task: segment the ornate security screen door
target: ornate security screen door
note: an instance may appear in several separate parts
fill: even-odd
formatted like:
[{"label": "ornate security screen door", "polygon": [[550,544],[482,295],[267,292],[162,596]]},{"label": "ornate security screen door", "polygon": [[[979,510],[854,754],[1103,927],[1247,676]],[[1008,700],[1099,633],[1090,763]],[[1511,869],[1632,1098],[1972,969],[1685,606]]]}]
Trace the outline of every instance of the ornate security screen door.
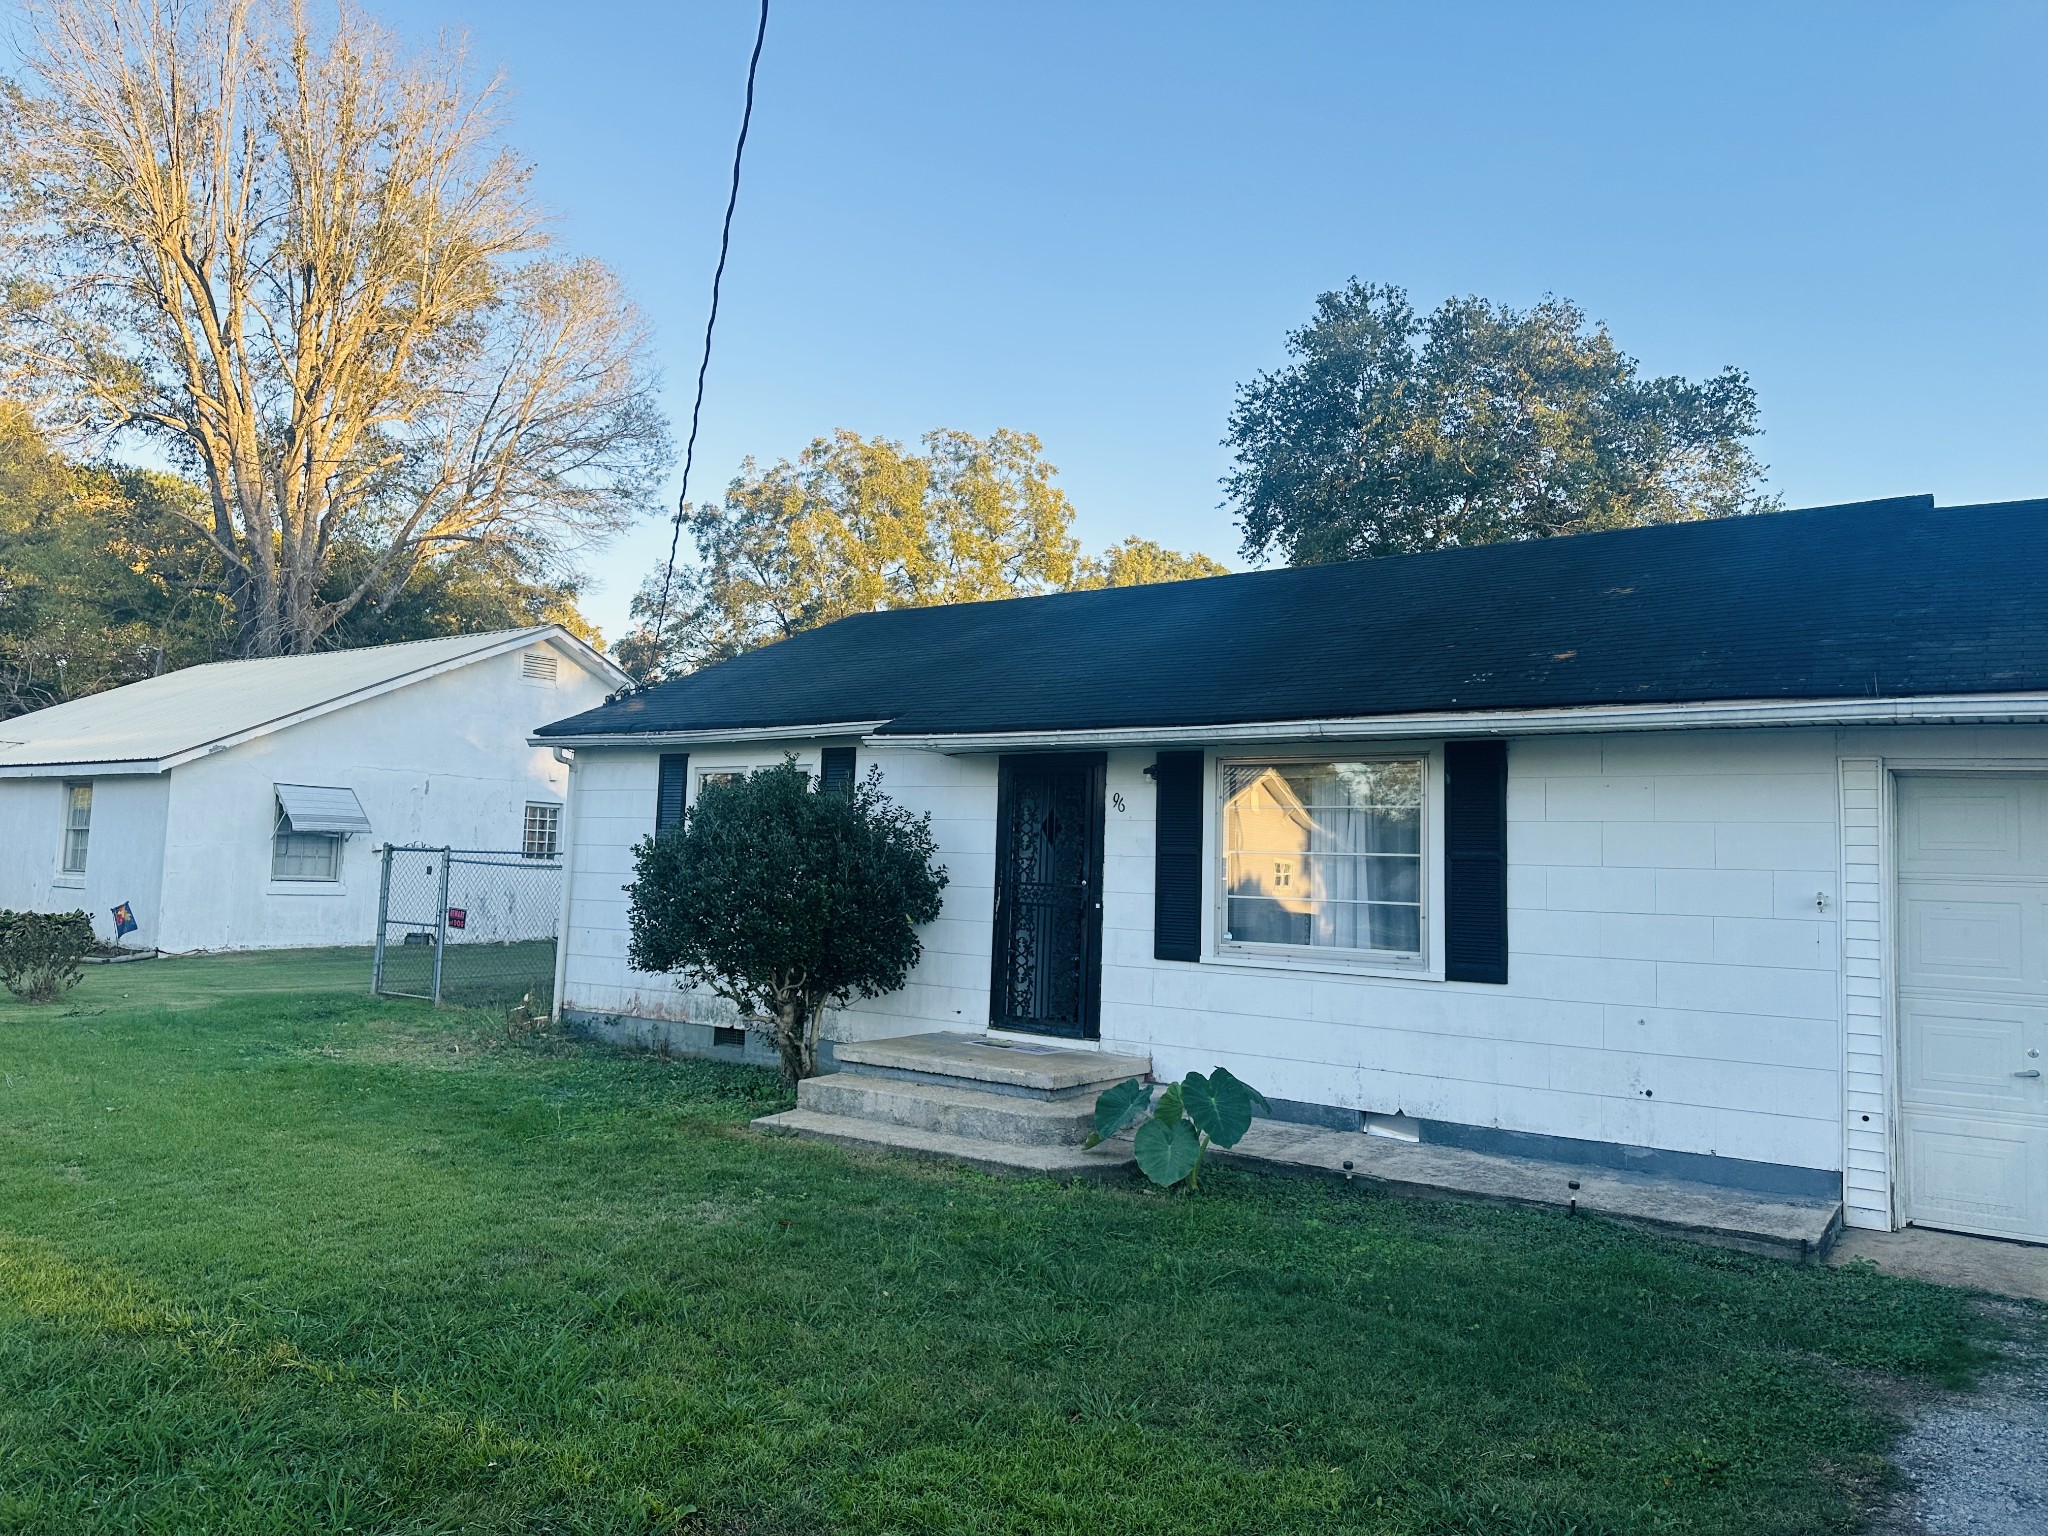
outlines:
[{"label": "ornate security screen door", "polygon": [[1105,760],[1101,754],[1004,757],[1000,764],[997,827],[997,868],[991,1011],[991,1027],[1089,1039],[1099,1036],[1101,904]]}]

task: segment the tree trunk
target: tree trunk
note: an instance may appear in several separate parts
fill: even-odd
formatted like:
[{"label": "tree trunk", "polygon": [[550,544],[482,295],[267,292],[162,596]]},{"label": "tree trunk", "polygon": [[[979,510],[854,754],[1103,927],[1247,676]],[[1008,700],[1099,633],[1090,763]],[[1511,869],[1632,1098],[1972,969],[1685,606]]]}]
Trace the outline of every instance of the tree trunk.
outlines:
[{"label": "tree trunk", "polygon": [[792,992],[783,994],[776,1007],[774,1035],[785,1083],[792,1088],[800,1081],[816,1074],[816,1044],[812,1018],[801,993]]}]

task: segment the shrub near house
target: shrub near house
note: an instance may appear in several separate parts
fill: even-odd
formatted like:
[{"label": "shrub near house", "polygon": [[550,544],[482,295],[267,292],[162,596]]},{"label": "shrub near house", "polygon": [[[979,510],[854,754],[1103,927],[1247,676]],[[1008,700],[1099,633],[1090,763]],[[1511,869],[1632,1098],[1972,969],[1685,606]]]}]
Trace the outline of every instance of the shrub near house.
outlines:
[{"label": "shrub near house", "polygon": [[11,993],[29,1002],[51,1001],[66,992],[82,978],[81,961],[98,947],[89,916],[82,910],[58,914],[0,911],[0,979]]},{"label": "shrub near house", "polygon": [[811,778],[792,758],[728,782],[707,784],[680,824],[635,847],[637,876],[631,887],[631,963],[645,972],[675,972],[733,1002],[750,1025],[772,1034],[788,1082],[814,1075],[821,1013],[826,1006],[899,990],[923,951],[916,928],[938,918],[948,874],[932,863],[936,847],[928,815],[915,817],[882,794],[878,771],[840,791],[813,790]]}]

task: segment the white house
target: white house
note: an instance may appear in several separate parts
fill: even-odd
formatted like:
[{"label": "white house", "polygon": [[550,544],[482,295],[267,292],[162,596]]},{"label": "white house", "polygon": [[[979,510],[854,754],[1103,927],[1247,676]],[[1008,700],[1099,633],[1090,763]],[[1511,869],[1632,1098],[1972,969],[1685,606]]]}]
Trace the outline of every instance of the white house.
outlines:
[{"label": "white house", "polygon": [[1162,1079],[1223,1064],[1273,1097],[1278,1115],[1353,1128],[1397,1115],[1424,1140],[1651,1171],[1759,1190],[1840,1198],[1848,1224],[1885,1229],[1908,1222],[2048,1241],[2048,502],[1940,509],[1909,499],[1118,590],[857,616],[543,728],[535,741],[571,748],[569,912],[557,995],[570,1015],[662,1021],[680,1048],[711,1048],[727,1010],[625,961],[630,845],[674,819],[707,778],[794,755],[821,773],[878,767],[892,796],[931,815],[952,882],[909,986],[831,1019],[841,1043],[941,1029],[1041,1035],[1149,1058]]},{"label": "white house", "polygon": [[89,911],[102,937],[114,937],[113,908],[126,905],[137,924],[126,945],[184,951],[370,943],[376,917],[382,843],[551,851],[558,838],[567,772],[551,752],[526,740],[538,723],[596,703],[629,680],[613,663],[556,625],[391,645],[194,667],[0,722],[0,909]]}]

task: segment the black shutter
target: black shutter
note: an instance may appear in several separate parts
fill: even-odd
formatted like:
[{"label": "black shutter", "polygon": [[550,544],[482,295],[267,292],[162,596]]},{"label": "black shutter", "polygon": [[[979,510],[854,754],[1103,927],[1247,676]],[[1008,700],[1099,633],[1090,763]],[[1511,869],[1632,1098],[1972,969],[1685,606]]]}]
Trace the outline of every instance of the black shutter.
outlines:
[{"label": "black shutter", "polygon": [[1503,984],[1508,980],[1506,853],[1507,744],[1503,741],[1448,742],[1445,751],[1446,793],[1446,975],[1449,980]]},{"label": "black shutter", "polygon": [[1157,784],[1155,824],[1155,959],[1195,962],[1200,958],[1200,921],[1203,884],[1203,753],[1199,751],[1160,752],[1150,773]]},{"label": "black shutter", "polygon": [[855,778],[855,761],[856,749],[852,747],[826,747],[821,750],[820,773],[820,787],[823,791],[845,793],[851,792]]},{"label": "black shutter", "polygon": [[687,796],[689,756],[686,752],[660,755],[655,831],[656,837],[683,821]]}]

